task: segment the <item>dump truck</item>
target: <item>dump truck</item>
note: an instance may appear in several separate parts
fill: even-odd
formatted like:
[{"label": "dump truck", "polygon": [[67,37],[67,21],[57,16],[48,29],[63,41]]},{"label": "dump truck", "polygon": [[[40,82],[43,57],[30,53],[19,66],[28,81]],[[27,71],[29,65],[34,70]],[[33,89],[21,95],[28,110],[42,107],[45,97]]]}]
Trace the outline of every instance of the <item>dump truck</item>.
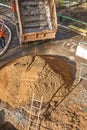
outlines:
[{"label": "dump truck", "polygon": [[25,42],[33,41],[49,39],[55,38],[56,33],[57,29],[57,18],[56,13],[55,0],[15,0],[16,10],[18,22],[17,23],[17,29],[18,35],[20,42],[20,44],[27,43]]}]

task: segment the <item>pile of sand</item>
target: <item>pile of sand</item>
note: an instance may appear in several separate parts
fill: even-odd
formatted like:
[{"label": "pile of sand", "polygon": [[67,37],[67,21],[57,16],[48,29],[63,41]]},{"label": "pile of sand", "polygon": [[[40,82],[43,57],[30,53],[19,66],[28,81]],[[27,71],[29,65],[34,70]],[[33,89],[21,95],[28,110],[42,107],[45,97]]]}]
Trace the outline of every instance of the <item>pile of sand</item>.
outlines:
[{"label": "pile of sand", "polygon": [[68,83],[72,84],[73,82],[73,77],[72,68],[69,63],[66,62],[60,58],[56,57],[48,56],[25,56],[14,61],[6,66],[0,70],[0,99],[5,102],[7,102],[10,106],[15,107],[19,107],[24,106],[30,102],[32,97],[33,92],[38,100],[43,95],[44,97],[43,102],[45,102],[49,101],[49,100],[55,92],[60,86],[62,84],[65,82],[65,84],[69,84]]}]

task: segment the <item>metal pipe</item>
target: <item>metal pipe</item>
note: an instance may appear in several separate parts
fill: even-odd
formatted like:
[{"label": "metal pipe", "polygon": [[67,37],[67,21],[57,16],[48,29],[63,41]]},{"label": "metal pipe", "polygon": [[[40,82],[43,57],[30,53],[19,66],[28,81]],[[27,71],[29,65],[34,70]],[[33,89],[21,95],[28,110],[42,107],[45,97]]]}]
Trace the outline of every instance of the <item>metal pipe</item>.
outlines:
[{"label": "metal pipe", "polygon": [[76,22],[83,24],[87,26],[87,23],[84,22],[73,18],[71,18],[67,16],[65,16],[61,14],[57,14],[57,16],[70,20]]},{"label": "metal pipe", "polygon": [[11,9],[11,6],[4,4],[0,3],[0,6],[3,6]]}]

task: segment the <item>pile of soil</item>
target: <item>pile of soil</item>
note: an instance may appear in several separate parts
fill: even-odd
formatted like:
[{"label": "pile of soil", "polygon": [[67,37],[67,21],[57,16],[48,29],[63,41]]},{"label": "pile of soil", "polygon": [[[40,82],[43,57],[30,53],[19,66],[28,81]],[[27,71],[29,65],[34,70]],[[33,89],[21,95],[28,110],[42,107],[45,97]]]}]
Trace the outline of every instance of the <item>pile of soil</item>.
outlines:
[{"label": "pile of soil", "polygon": [[[66,61],[64,60],[60,57],[60,58],[56,56],[25,56],[14,61],[6,66],[0,70],[0,99],[5,102],[7,102],[10,106],[19,108],[20,107],[24,106],[30,102],[31,102],[32,96],[33,92],[34,93],[36,98],[39,99],[40,99],[43,94],[44,97],[43,102],[48,102],[49,100],[55,92],[63,83],[66,84],[72,84],[74,79],[72,66]],[[58,100],[57,98],[56,100]]]},{"label": "pile of soil", "polygon": [[[14,130],[24,130],[28,128],[29,122],[29,113],[26,113],[23,108],[24,108],[29,111],[27,104],[29,104],[29,102],[31,102],[33,92],[35,95],[36,99],[41,99],[39,98],[43,95],[44,97],[43,102],[48,102],[53,95],[58,89],[62,84],[63,84],[67,85],[68,89],[71,87],[75,78],[75,73],[76,71],[75,64],[68,59],[68,58],[57,56],[26,56],[17,59],[7,65],[0,70],[0,100],[1,98],[0,105],[0,110],[1,108],[0,115],[0,123],[1,121],[0,128],[1,130],[5,130],[9,129]],[[79,95],[83,89],[83,87],[78,86],[76,90],[74,90],[74,96],[71,96],[70,99],[63,101],[60,105],[56,106],[54,104],[50,104],[49,108],[46,112],[41,115],[40,119],[39,128],[42,130],[50,129],[53,130],[65,130],[63,129],[70,130],[86,130],[87,118],[87,105],[82,103],[75,102],[73,98]],[[54,106],[55,108],[49,113],[50,108]],[[60,93],[57,94],[57,96],[61,93],[62,89],[61,88]],[[58,96],[55,100],[58,102]],[[84,97],[80,96],[81,98],[79,99],[84,99],[82,98]],[[68,103],[71,101],[73,103]]]},{"label": "pile of soil", "polygon": [[[40,100],[40,99],[43,94],[43,107],[45,102],[47,104],[56,91],[57,91],[63,83],[67,88],[67,90],[69,90],[75,78],[75,71],[76,67],[74,63],[69,61],[69,59],[64,57],[56,56],[48,56],[44,55],[38,56],[33,55],[31,56],[27,56],[19,58],[13,61],[4,67],[0,70],[0,109],[3,111],[4,108],[4,115],[0,117],[0,120],[2,120],[1,130],[9,129],[16,130],[16,128],[19,130],[24,130],[28,128],[29,122],[29,117],[30,105],[32,98],[33,93],[35,94],[35,98]],[[54,121],[54,113],[51,113],[50,116],[46,115],[44,111],[44,115],[43,113],[41,116],[40,122],[41,121],[40,125],[40,129],[43,130],[44,130],[50,125],[49,127],[54,129],[57,130],[59,126],[56,125],[58,124],[53,123],[48,119],[51,117]],[[49,104],[51,105],[55,105],[53,103],[58,102],[59,102],[59,100],[58,96],[60,96],[62,94],[66,95],[65,94],[65,89],[60,89],[60,90],[57,94],[55,99],[54,97],[54,102]],[[55,116],[55,117],[57,121],[58,116],[59,115]],[[9,122],[10,123],[11,121],[11,124],[10,124],[7,123]],[[42,125],[46,125],[46,127],[44,126]],[[12,123],[14,126],[11,125]],[[44,106],[44,108],[43,111],[45,108]],[[46,113],[48,112],[47,110]],[[9,121],[6,122],[5,121]]]}]

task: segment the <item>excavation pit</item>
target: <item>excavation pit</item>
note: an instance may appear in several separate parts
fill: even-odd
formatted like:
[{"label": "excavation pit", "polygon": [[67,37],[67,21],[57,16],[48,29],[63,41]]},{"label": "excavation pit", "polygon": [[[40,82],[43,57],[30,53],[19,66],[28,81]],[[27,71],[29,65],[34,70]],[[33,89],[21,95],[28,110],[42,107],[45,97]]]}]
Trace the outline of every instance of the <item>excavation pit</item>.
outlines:
[{"label": "excavation pit", "polygon": [[[76,68],[76,64],[68,59],[69,58],[59,56],[41,55],[36,56],[32,55],[34,56],[27,56],[19,58],[13,61],[4,67],[0,70],[0,97],[1,101],[0,106],[2,109],[3,107],[7,110],[13,114],[10,113],[10,117],[8,113],[7,116],[8,114],[7,118],[10,119],[6,121],[11,121],[12,119],[13,123],[19,129],[24,129],[28,127],[26,126],[28,125],[24,126],[29,123],[26,120],[26,119],[23,112],[25,110],[21,109],[24,108],[28,110],[30,109],[30,105],[33,93],[35,94],[35,98],[38,99],[40,99],[42,95],[43,97],[43,104],[48,103],[50,99],[51,99],[55,92],[57,92],[55,98],[53,98],[53,102],[61,102],[66,95],[65,94],[69,93],[70,90],[71,92],[72,87],[71,87],[75,79]],[[26,112],[25,115],[27,116]],[[25,123],[23,122],[26,122],[28,123]],[[52,104],[54,103],[49,103]],[[58,90],[59,88],[59,92]]]}]

